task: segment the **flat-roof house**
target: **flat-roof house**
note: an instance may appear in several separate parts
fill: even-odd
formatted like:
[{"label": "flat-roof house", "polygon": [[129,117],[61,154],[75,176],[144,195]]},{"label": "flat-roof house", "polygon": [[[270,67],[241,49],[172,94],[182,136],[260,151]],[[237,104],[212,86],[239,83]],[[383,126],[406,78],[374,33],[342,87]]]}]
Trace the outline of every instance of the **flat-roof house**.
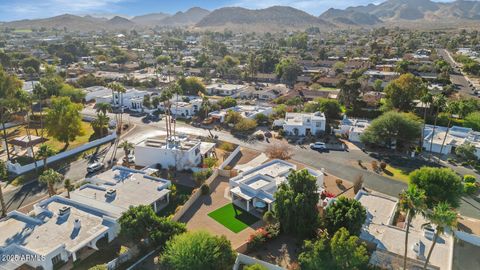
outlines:
[{"label": "flat-roof house", "polygon": [[480,159],[480,132],[474,132],[471,128],[467,128],[455,126],[453,126],[449,129],[446,128],[448,127],[436,126],[434,131],[433,125],[426,125],[424,131],[424,135],[423,148],[427,151],[431,151],[435,153],[439,153],[447,155],[455,152],[455,148],[461,145],[466,143],[470,143],[474,145],[476,149],[475,155]]},{"label": "flat-roof house", "polygon": [[129,109],[133,111],[137,111],[139,112],[143,111],[143,102],[144,96],[150,95],[150,93],[146,91],[138,90],[133,88],[131,89],[127,89],[125,93],[120,93],[114,92],[113,97],[113,101],[112,105],[115,106],[125,106]]},{"label": "flat-roof house", "polygon": [[[172,115],[177,117],[184,118],[190,118],[196,115],[199,111],[201,107],[202,101],[202,99],[197,98],[191,100],[187,102],[181,101],[172,101],[171,104],[170,110]],[[164,112],[164,104],[160,103],[158,107],[160,109]]]},{"label": "flat-roof house", "polygon": [[246,85],[234,84],[228,84],[217,83],[206,86],[206,90],[209,95],[230,96],[237,94],[239,92],[247,87]]},{"label": "flat-roof house", "polygon": [[292,136],[299,136],[316,135],[325,132],[326,126],[326,118],[324,114],[320,112],[313,113],[286,113],[285,119],[275,121],[274,124],[276,126],[282,126],[286,134]]},{"label": "flat-roof house", "polygon": [[172,166],[179,170],[186,170],[198,167],[202,163],[203,158],[211,154],[215,146],[215,143],[202,142],[201,140],[189,138],[188,136],[178,136],[167,141],[164,137],[148,138],[135,146],[135,164],[141,166],[146,166],[161,165],[162,168],[168,168]]},{"label": "flat-roof house", "polygon": [[[398,199],[382,194],[374,192],[368,193],[362,190],[354,197],[367,209],[367,218],[361,230],[360,239],[364,240],[376,249],[371,256],[370,263],[384,269],[401,269],[403,266],[403,261],[405,234],[405,228],[398,227],[394,225],[395,215],[398,204]],[[418,269],[422,268],[429,250],[432,245],[432,230],[422,226],[428,222],[422,216],[418,215],[411,221],[411,227],[409,231],[409,244],[407,252],[407,269]],[[453,251],[453,237],[449,231],[438,239],[431,256],[428,269],[452,269]]]},{"label": "flat-roof house", "polygon": [[363,119],[350,119],[345,116],[340,123],[339,127],[340,128],[334,131],[336,132],[334,133],[348,136],[349,141],[354,142],[361,142],[361,136],[369,126],[370,125],[370,121]]},{"label": "flat-roof house", "polygon": [[237,106],[209,113],[209,116],[218,121],[221,123],[223,123],[227,114],[229,110],[240,113],[241,116],[245,118],[251,119],[255,119],[257,115],[262,114],[266,116],[270,116],[273,112],[273,107],[263,106],[243,105],[239,105]]},{"label": "flat-roof house", "polygon": [[51,269],[60,264],[69,260],[76,261],[78,252],[80,253],[85,249],[98,249],[96,245],[97,241],[104,238],[109,242],[119,233],[119,226],[107,212],[88,205],[58,196],[54,196],[35,205],[32,217],[15,211],[9,213],[6,218],[0,221],[0,253],[5,259],[12,255],[17,255],[16,259],[0,261],[0,269],[15,269],[24,265],[36,268]]},{"label": "flat-roof house", "polygon": [[[262,212],[266,210],[270,210],[275,200],[274,195],[279,185],[287,180],[288,175],[293,171],[297,169],[297,165],[281,160],[273,160],[256,167],[248,169],[242,172],[237,176],[229,180],[230,192],[231,197],[234,204],[247,210],[248,211],[256,209]],[[321,172],[308,168],[307,167],[308,172],[316,178],[319,190],[324,186],[324,174]]]}]

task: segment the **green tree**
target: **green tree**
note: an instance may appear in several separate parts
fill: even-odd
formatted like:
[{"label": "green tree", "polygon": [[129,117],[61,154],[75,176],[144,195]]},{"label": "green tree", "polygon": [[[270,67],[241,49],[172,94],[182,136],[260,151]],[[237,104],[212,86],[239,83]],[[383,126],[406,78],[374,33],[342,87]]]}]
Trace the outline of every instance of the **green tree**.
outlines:
[{"label": "green tree", "polygon": [[218,101],[217,104],[223,109],[235,107],[237,104],[237,100],[231,97],[225,97]]},{"label": "green tree", "polygon": [[7,182],[8,180],[8,170],[4,161],[2,160],[0,160],[0,204],[2,212],[1,216],[2,218],[6,216],[7,212],[7,208],[5,202],[2,187],[2,182]]},{"label": "green tree", "polygon": [[41,61],[34,57],[29,57],[24,59],[23,59],[21,63],[20,63],[23,69],[26,70],[29,68],[33,68],[37,74],[40,70]]},{"label": "green tree", "polygon": [[170,63],[171,59],[169,56],[165,55],[161,55],[157,56],[156,60],[157,64],[162,65],[166,65]]},{"label": "green tree", "polygon": [[267,270],[269,269],[264,266],[260,264],[256,263],[256,264],[249,265],[244,267],[243,270]]},{"label": "green tree", "polygon": [[128,156],[130,153],[134,148],[134,144],[129,142],[126,140],[125,140],[118,146],[123,149],[125,157],[125,162],[126,160],[127,165],[129,165]]},{"label": "green tree", "polygon": [[322,232],[319,237],[314,240],[305,240],[303,246],[302,251],[299,255],[298,259],[301,269],[308,270],[326,270],[333,269],[334,265],[331,257],[330,250],[328,235]]},{"label": "green tree", "polygon": [[199,93],[205,94],[206,93],[206,89],[204,84],[203,83],[199,78],[195,77],[191,77],[185,78],[183,77],[178,80],[178,85],[181,89],[181,91],[184,95],[188,95],[193,96],[199,95]]},{"label": "green tree", "polygon": [[374,90],[378,92],[382,92],[383,90],[383,81],[379,79],[378,79],[374,81],[374,85],[373,86]]},{"label": "green tree", "polygon": [[123,238],[137,243],[147,239],[147,243],[151,244],[155,246],[162,245],[175,235],[183,233],[186,231],[185,225],[181,223],[175,222],[165,217],[161,217],[157,216],[151,206],[147,205],[140,205],[142,206],[130,207],[127,211],[123,213],[119,220],[119,223],[121,227],[120,236]]},{"label": "green tree", "polygon": [[406,270],[407,260],[408,242],[408,238],[410,229],[410,225],[413,218],[419,213],[423,213],[426,208],[426,203],[425,205],[426,197],[425,192],[414,185],[409,185],[407,190],[404,190],[400,195],[400,204],[399,202],[400,209],[406,212],[406,229],[404,249],[403,269]]},{"label": "green tree", "polygon": [[410,180],[410,184],[416,185],[417,187],[425,192],[427,206],[432,207],[441,202],[447,202],[454,207],[459,207],[460,199],[463,193],[463,186],[461,177],[457,175],[454,171],[448,168],[443,168],[423,167],[412,172],[409,176]]},{"label": "green tree", "polygon": [[288,233],[292,233],[301,237],[307,237],[312,235],[318,227],[318,216],[317,205],[319,200],[318,189],[315,177],[306,170],[301,170],[297,171],[293,171],[288,175],[286,183],[282,183],[275,194],[275,198],[274,211],[280,223],[281,230]]},{"label": "green tree", "polygon": [[444,234],[446,230],[451,230],[457,227],[457,213],[453,210],[452,210],[450,205],[446,202],[441,202],[434,207],[432,212],[427,215],[427,216],[430,221],[430,223],[436,226],[435,228],[436,230],[434,236],[432,240],[432,244],[430,248],[426,259],[424,265],[423,269],[427,269],[428,264],[430,260],[432,252],[437,242],[438,238],[441,234]]},{"label": "green tree", "polygon": [[365,244],[360,242],[359,236],[350,235],[349,231],[345,228],[340,228],[334,235],[330,243],[331,254],[337,269],[347,270],[354,269],[361,269],[365,268],[368,264],[369,258],[367,249]]},{"label": "green tree", "polygon": [[294,58],[283,58],[276,66],[275,71],[277,75],[277,77],[281,79],[282,81],[290,86],[294,85],[296,81],[298,76],[302,73],[302,69],[298,63]]},{"label": "green tree", "polygon": [[340,197],[340,198],[327,208],[326,207],[325,215],[324,219],[326,228],[330,232],[334,232],[338,231],[342,227],[346,228],[352,235],[359,235],[363,224],[364,224],[367,216],[367,213],[364,207],[357,200],[344,197]]},{"label": "green tree", "polygon": [[73,184],[72,184],[70,179],[65,179],[64,182],[64,187],[67,192],[67,198],[70,198],[70,192],[74,190],[74,188],[75,188]]},{"label": "green tree", "polygon": [[50,197],[56,194],[55,188],[55,184],[62,182],[63,178],[63,175],[59,173],[52,169],[48,169],[41,174],[43,175],[40,175],[39,180],[40,182],[46,184],[48,187],[48,192]]},{"label": "green tree", "polygon": [[37,152],[37,157],[43,160],[44,166],[44,171],[47,170],[47,161],[48,157],[55,155],[55,152],[49,145],[45,144],[41,144],[43,145],[40,145],[39,149]]},{"label": "green tree", "polygon": [[399,110],[407,112],[413,110],[413,101],[420,98],[427,90],[421,79],[412,74],[409,73],[401,75],[398,79],[393,80],[385,87],[384,91],[386,94],[386,100],[388,105]]},{"label": "green tree", "polygon": [[162,264],[166,266],[166,269],[184,270],[197,269],[205,269],[218,270],[231,269],[235,261],[236,255],[232,248],[230,243],[225,236],[213,236],[206,232],[199,231],[197,232],[189,232],[175,236],[166,244],[164,252],[160,255]]},{"label": "green tree", "polygon": [[318,98],[311,102],[305,104],[304,109],[306,112],[310,112],[311,113],[319,111],[324,113],[328,121],[332,121],[333,119],[337,119],[339,118],[342,111],[340,103],[336,100],[329,99],[325,98]]},{"label": "green tree", "polygon": [[340,89],[339,96],[339,101],[343,104],[348,108],[352,108],[355,106],[360,95],[360,91],[361,85],[356,79],[347,79],[349,80],[342,79],[339,85]]},{"label": "green tree", "polygon": [[50,108],[47,113],[46,118],[46,128],[49,135],[60,141],[65,143],[65,149],[68,147],[69,143],[75,140],[77,136],[83,135],[82,125],[81,124],[82,119],[80,112],[82,109],[82,105],[71,102],[70,98],[66,97],[59,97],[57,98],[52,98]]},{"label": "green tree", "polygon": [[421,127],[420,120],[412,114],[402,113],[392,111],[387,113],[386,113],[372,121],[371,125],[369,126],[361,137],[361,140],[365,143],[370,143],[389,147],[393,144],[408,146],[412,142],[417,141],[421,133]]},{"label": "green tree", "polygon": [[459,146],[455,149],[455,154],[460,158],[465,161],[475,161],[477,160],[476,151],[476,146],[469,142],[466,142]]},{"label": "green tree", "polygon": [[242,118],[235,124],[234,129],[235,131],[244,132],[248,132],[253,130],[257,127],[257,123],[256,120],[252,119],[244,118]]},{"label": "green tree", "polygon": [[[112,90],[112,104],[115,104],[121,107],[120,113],[117,112],[115,115],[115,120],[117,128],[117,134],[120,135],[122,131],[123,125],[123,100],[122,96],[126,91],[125,87],[121,84],[120,83],[112,82],[107,85],[107,89],[108,88]],[[116,100],[114,93],[116,92],[117,94],[117,98]]]},{"label": "green tree", "polygon": [[464,124],[465,127],[467,127],[471,128],[476,131],[480,131],[480,112],[473,112],[466,116]]},{"label": "green tree", "polygon": [[107,131],[110,120],[110,118],[104,114],[100,113],[98,113],[96,119],[91,122],[92,127],[97,134],[97,131],[101,139],[102,137],[103,139],[105,131],[106,129]]}]

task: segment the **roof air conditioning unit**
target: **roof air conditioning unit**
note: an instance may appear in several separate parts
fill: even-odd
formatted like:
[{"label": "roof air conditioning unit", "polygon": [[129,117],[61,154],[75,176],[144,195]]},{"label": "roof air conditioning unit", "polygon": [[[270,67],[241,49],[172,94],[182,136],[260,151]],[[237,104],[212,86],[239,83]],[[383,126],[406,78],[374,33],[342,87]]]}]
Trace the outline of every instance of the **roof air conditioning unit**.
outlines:
[{"label": "roof air conditioning unit", "polygon": [[108,189],[106,192],[106,196],[108,197],[112,197],[116,196],[116,189]]},{"label": "roof air conditioning unit", "polygon": [[70,213],[71,208],[69,207],[71,206],[62,206],[59,210],[59,216],[64,216]]}]

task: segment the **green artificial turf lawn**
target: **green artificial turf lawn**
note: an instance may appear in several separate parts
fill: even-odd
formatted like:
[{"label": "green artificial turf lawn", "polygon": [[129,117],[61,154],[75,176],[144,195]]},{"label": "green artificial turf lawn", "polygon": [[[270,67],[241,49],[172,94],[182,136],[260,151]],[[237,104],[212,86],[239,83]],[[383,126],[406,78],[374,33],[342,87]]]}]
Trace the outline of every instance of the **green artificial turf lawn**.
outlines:
[{"label": "green artificial turf lawn", "polygon": [[243,230],[258,221],[259,219],[249,213],[238,207],[234,207],[233,203],[230,203],[208,214],[212,218],[227,228],[235,233],[237,233]]}]

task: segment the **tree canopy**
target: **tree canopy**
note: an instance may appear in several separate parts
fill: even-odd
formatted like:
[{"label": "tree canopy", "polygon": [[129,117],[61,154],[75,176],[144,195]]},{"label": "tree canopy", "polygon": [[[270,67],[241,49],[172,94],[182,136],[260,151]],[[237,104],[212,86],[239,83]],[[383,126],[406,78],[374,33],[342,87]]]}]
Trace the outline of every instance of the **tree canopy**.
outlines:
[{"label": "tree canopy", "polygon": [[333,204],[326,208],[325,213],[324,219],[326,228],[330,232],[334,232],[338,231],[342,227],[346,228],[352,235],[359,235],[361,228],[364,223],[366,219],[367,215],[366,209],[357,200],[344,197],[340,197],[340,198],[333,203]]},{"label": "tree canopy", "polygon": [[361,137],[362,142],[375,144],[389,147],[395,142],[399,145],[407,145],[419,138],[421,133],[421,126],[420,119],[412,114],[395,112],[394,110],[386,113],[372,121],[371,125],[369,126]]},{"label": "tree canopy", "polygon": [[295,234],[302,237],[311,236],[318,227],[318,216],[317,205],[319,200],[319,196],[317,192],[318,188],[316,182],[316,178],[306,170],[301,170],[297,171],[293,171],[288,175],[286,183],[282,183],[275,194],[275,198],[274,211],[280,223],[281,229],[282,231]]},{"label": "tree canopy", "polygon": [[392,81],[386,86],[384,91],[386,94],[387,104],[399,110],[409,112],[413,107],[413,101],[420,98],[426,91],[426,88],[423,83],[421,79],[412,74],[408,73],[402,75],[398,78]]},{"label": "tree canopy", "polygon": [[296,83],[297,77],[301,74],[302,70],[302,69],[296,60],[292,58],[283,58],[276,66],[275,71],[278,77],[285,83],[291,86],[292,86]]},{"label": "tree canopy", "polygon": [[480,112],[476,111],[478,112],[473,112],[467,115],[467,116],[465,119],[464,125],[467,127],[471,128],[476,131],[480,131]]},{"label": "tree canopy", "polygon": [[151,206],[141,205],[142,206],[132,207],[121,216],[119,222],[121,226],[120,236],[137,243],[145,239],[155,245],[159,245],[163,244],[168,240],[175,235],[182,233],[186,231],[185,225],[181,223],[175,222],[165,217],[160,217],[156,215]]},{"label": "tree canopy", "polygon": [[206,269],[217,270],[232,269],[237,254],[232,249],[231,244],[225,236],[214,236],[202,231],[196,232],[189,232],[175,236],[167,242],[164,252],[161,255],[161,262],[168,269],[182,270],[199,269]]},{"label": "tree canopy", "polygon": [[459,207],[461,197],[463,193],[463,186],[461,177],[456,174],[453,170],[446,168],[423,167],[409,174],[410,183],[425,191],[426,201],[427,206],[432,207],[440,202],[447,202],[453,207]]},{"label": "tree canopy", "polygon": [[82,109],[82,105],[71,102],[70,98],[66,97],[54,97],[51,101],[51,105],[47,113],[45,120],[45,124],[48,134],[58,140],[65,143],[68,146],[69,143],[75,140],[77,136],[83,135],[82,125],[81,124],[82,119],[80,112]]},{"label": "tree canopy", "polygon": [[191,77],[183,78],[185,77],[178,79],[178,84],[181,89],[181,91],[184,95],[188,95],[195,96],[199,94],[197,93],[206,93],[206,89],[204,84],[203,83],[199,78],[195,77]]}]

